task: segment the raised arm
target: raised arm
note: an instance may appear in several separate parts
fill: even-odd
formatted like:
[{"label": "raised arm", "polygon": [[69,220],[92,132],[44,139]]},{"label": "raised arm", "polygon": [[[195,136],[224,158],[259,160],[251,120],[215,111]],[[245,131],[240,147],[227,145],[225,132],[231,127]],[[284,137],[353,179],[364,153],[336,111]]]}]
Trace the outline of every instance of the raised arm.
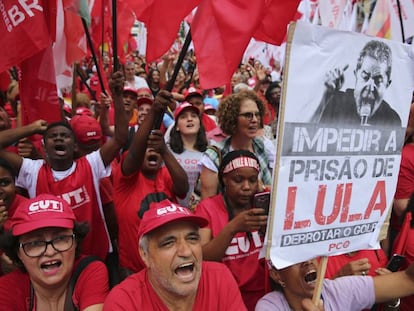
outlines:
[{"label": "raised arm", "polygon": [[124,160],[122,163],[122,170],[123,174],[127,176],[135,173],[141,168],[147,147],[147,143],[149,134],[153,127],[154,120],[156,116],[162,116],[166,109],[168,102],[173,99],[171,95],[168,91],[162,90],[157,95],[148,114],[146,115],[144,120],[139,127],[137,132],[135,134],[132,143]]},{"label": "raised arm", "polygon": [[414,294],[414,263],[412,263],[405,271],[401,271],[377,276],[373,278],[374,282],[374,285],[376,301],[378,303],[390,301],[397,298],[409,296]]},{"label": "raised arm", "polygon": [[22,127],[21,127],[0,131],[0,156],[10,163],[13,167],[17,175],[20,170],[23,160],[23,158],[18,154],[6,151],[5,148],[19,141],[20,139],[28,137],[35,134],[42,134],[46,130],[47,126],[47,122],[43,120],[38,120],[30,124]]},{"label": "raised arm", "polygon": [[319,123],[321,119],[326,107],[328,102],[332,95],[335,91],[339,91],[342,87],[344,83],[345,77],[344,73],[350,65],[346,65],[342,68],[336,68],[330,71],[325,75],[325,79],[324,83],[325,89],[323,96],[319,105],[317,109],[311,118],[310,123]]},{"label": "raised arm", "polygon": [[112,101],[111,97],[105,94],[106,93],[101,93],[100,98],[99,104],[100,106],[99,116],[99,120],[103,135],[111,137],[115,136],[114,135],[114,130],[110,127],[108,117],[108,112],[110,105]]},{"label": "raised arm", "polygon": [[104,165],[107,166],[109,165],[119,152],[121,148],[125,145],[127,141],[128,131],[128,123],[124,109],[123,101],[122,97],[122,93],[124,85],[124,77],[122,72],[115,72],[109,82],[113,98],[114,105],[115,111],[115,129],[114,136],[109,140],[100,148],[100,152]]},{"label": "raised arm", "polygon": [[168,170],[172,178],[173,182],[173,190],[176,195],[181,198],[185,197],[187,193],[189,188],[188,177],[185,171],[167,147],[165,143],[163,133],[159,130],[152,130],[148,138],[148,148],[154,148],[161,155]]},{"label": "raised arm", "polygon": [[213,196],[217,194],[218,184],[218,174],[215,172],[204,166],[202,166],[200,174],[201,188],[201,199],[207,198]]}]

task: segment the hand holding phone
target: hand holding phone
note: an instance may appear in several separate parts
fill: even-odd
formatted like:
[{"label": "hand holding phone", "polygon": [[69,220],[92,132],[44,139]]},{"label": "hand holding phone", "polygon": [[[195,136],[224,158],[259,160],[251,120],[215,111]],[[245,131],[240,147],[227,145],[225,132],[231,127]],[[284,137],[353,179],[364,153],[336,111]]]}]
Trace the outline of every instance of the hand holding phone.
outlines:
[{"label": "hand holding phone", "polygon": [[389,261],[386,267],[386,268],[392,272],[394,272],[398,271],[401,266],[404,262],[405,261],[405,257],[404,255],[394,254]]},{"label": "hand holding phone", "polygon": [[253,208],[261,208],[265,210],[265,215],[268,215],[269,211],[270,201],[270,193],[269,191],[265,191],[263,192],[255,193],[253,203]]}]

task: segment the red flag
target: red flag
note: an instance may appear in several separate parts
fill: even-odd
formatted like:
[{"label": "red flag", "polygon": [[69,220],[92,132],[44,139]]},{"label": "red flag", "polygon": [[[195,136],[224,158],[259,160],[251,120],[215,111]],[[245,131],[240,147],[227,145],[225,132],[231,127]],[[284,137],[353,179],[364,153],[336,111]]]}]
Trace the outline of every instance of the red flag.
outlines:
[{"label": "red flag", "polygon": [[75,62],[80,60],[85,56],[87,51],[86,44],[86,38],[80,14],[77,10],[80,4],[79,0],[58,0],[56,9],[57,13],[56,18],[56,40],[53,49],[56,75],[59,88],[64,88],[71,85],[73,72],[72,66]]},{"label": "red flag", "polygon": [[273,44],[280,44],[285,36],[288,23],[296,13],[299,0],[204,0],[198,8],[191,26],[191,31],[197,59],[201,86],[205,88],[211,88],[227,84],[240,62],[251,37],[257,38]]},{"label": "red flag", "polygon": [[247,0],[208,0],[202,2],[198,8],[191,26],[191,30],[197,61],[199,71],[200,83],[203,88],[208,89],[227,84],[240,62],[245,49],[258,26],[264,9],[265,0],[257,0],[253,1]]},{"label": "red flag", "polygon": [[255,39],[276,45],[280,45],[282,43],[287,32],[287,26],[290,21],[294,20],[300,0],[290,0],[286,1],[280,0],[269,0],[265,5],[265,15],[261,17],[261,21],[259,26],[254,35]]},{"label": "red flag", "polygon": [[180,24],[185,17],[202,1],[200,0],[188,0],[184,1],[180,0],[128,0],[129,4],[135,11],[137,19],[145,23],[148,32],[147,39],[147,45],[146,56],[147,62],[153,61],[162,56],[170,48],[177,36]]},{"label": "red flag", "polygon": [[31,3],[26,3],[23,1],[7,0],[3,0],[1,4],[2,18],[3,23],[0,26],[0,56],[0,72],[4,71],[44,49],[51,44],[49,33],[44,14],[44,6],[42,0],[34,1]]},{"label": "red flag", "polygon": [[132,9],[129,6],[128,1],[118,1],[117,14],[117,37],[118,51],[119,55],[118,56],[121,62],[124,63],[126,55],[129,51],[128,50],[128,46],[131,29],[134,23],[135,19]]},{"label": "red flag", "polygon": [[43,119],[49,122],[57,121],[61,119],[57,93],[52,48],[48,47],[22,62],[20,66],[21,70],[21,79],[19,84],[20,98],[21,102],[22,120],[22,124],[28,124],[38,119]]}]

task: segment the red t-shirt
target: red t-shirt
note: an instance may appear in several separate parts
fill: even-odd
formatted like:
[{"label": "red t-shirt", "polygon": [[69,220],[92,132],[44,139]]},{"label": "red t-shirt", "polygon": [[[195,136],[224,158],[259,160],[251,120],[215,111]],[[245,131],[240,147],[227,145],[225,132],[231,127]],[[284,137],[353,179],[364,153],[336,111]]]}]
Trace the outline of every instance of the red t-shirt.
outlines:
[{"label": "red t-shirt", "polygon": [[414,176],[414,144],[408,144],[403,147],[401,155],[401,161],[396,191],[394,197],[396,199],[406,199],[410,198],[411,194],[414,190],[414,182],[413,184]]},{"label": "red t-shirt", "polygon": [[135,272],[142,270],[145,266],[139,255],[138,246],[138,230],[142,216],[151,201],[155,199],[161,200],[162,195],[171,199],[176,202],[175,196],[173,192],[173,181],[166,167],[161,167],[158,172],[155,180],[148,179],[140,172],[127,176],[122,175],[121,164],[113,166],[113,181],[114,191],[113,196],[118,226],[118,236],[119,256],[120,266],[131,270]]},{"label": "red t-shirt", "polygon": [[268,125],[276,119],[276,112],[274,107],[266,101],[265,100],[266,105],[265,106],[265,112],[263,121],[264,125]]},{"label": "red t-shirt", "polygon": [[100,194],[101,198],[102,205],[109,204],[107,203],[113,202],[113,187],[110,177],[105,177],[100,180],[99,189]]},{"label": "red t-shirt", "polygon": [[[410,223],[412,218],[412,215],[409,211],[406,215],[400,231],[394,242],[393,253],[401,254],[405,256],[405,261],[399,270],[405,270],[414,260],[414,229],[410,227]],[[401,299],[401,302],[399,310],[402,311],[410,311],[414,310],[414,295],[412,295]]]},{"label": "red t-shirt", "polygon": [[377,276],[375,270],[381,267],[385,267],[387,263],[388,259],[387,259],[386,255],[382,249],[377,250],[361,250],[357,252],[351,256],[344,254],[334,256],[330,256],[328,262],[325,277],[330,279],[334,278],[337,273],[339,272],[341,268],[350,262],[353,261],[365,258],[368,258],[371,267],[367,275],[373,276]]},{"label": "red t-shirt", "polygon": [[[401,155],[401,160],[400,167],[396,189],[394,199],[409,199],[414,189],[414,144],[408,144],[403,147]],[[400,219],[393,212],[391,219],[391,226],[394,230],[399,231],[401,226]]]},{"label": "red t-shirt", "polygon": [[[78,279],[75,286],[72,297],[74,304],[78,306],[79,310],[83,310],[89,306],[96,304],[102,304],[109,292],[108,277],[107,269],[103,262],[99,261],[91,263],[83,270]],[[0,278],[0,310],[27,311],[36,311],[36,306],[33,310],[29,310],[30,296],[30,279],[28,274],[17,269]],[[75,261],[74,269],[75,269],[81,258]]]},{"label": "red t-shirt", "polygon": [[110,241],[102,209],[99,203],[94,183],[94,179],[91,167],[87,159],[83,157],[75,161],[77,166],[73,173],[61,180],[55,182],[50,166],[44,164],[39,171],[36,190],[36,194],[47,193],[51,193],[64,199],[70,204],[76,217],[77,221],[81,222],[86,221],[89,223],[89,231],[82,243],[82,253],[89,255],[94,255],[99,257],[104,261],[110,249]]},{"label": "red t-shirt", "polygon": [[[235,235],[227,249],[222,261],[231,271],[239,286],[244,302],[249,310],[254,310],[256,303],[265,293],[265,272],[263,262],[258,260],[258,255],[263,245],[263,238],[257,231],[253,231],[250,239],[245,232],[240,232]],[[195,210],[195,214],[209,219],[209,224],[206,228],[210,228],[213,240],[228,223],[229,218],[222,195],[220,194],[201,201]]]},{"label": "red t-shirt", "polygon": [[[202,274],[199,283],[194,305],[192,309],[199,311],[242,311],[246,310],[240,295],[236,282],[227,268],[222,263],[208,262],[203,262],[202,267]],[[145,269],[137,273],[130,276],[119,285],[112,289],[105,302],[103,311],[111,311],[115,310],[119,311],[148,310],[167,311],[169,310],[156,293],[148,279],[148,271]]]}]

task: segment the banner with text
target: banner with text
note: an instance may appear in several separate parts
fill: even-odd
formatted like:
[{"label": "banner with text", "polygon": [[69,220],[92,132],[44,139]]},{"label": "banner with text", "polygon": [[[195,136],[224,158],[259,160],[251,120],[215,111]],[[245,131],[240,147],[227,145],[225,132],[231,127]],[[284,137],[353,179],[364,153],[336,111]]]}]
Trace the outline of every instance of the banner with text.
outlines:
[{"label": "banner with text", "polygon": [[288,41],[282,103],[279,117],[277,157],[273,183],[271,220],[269,224],[267,244],[271,246],[269,255],[276,267],[281,268],[322,255],[326,256],[375,247],[380,228],[392,203],[398,175],[401,153],[414,84],[414,58],[409,46],[396,42],[299,22],[290,26]]}]

